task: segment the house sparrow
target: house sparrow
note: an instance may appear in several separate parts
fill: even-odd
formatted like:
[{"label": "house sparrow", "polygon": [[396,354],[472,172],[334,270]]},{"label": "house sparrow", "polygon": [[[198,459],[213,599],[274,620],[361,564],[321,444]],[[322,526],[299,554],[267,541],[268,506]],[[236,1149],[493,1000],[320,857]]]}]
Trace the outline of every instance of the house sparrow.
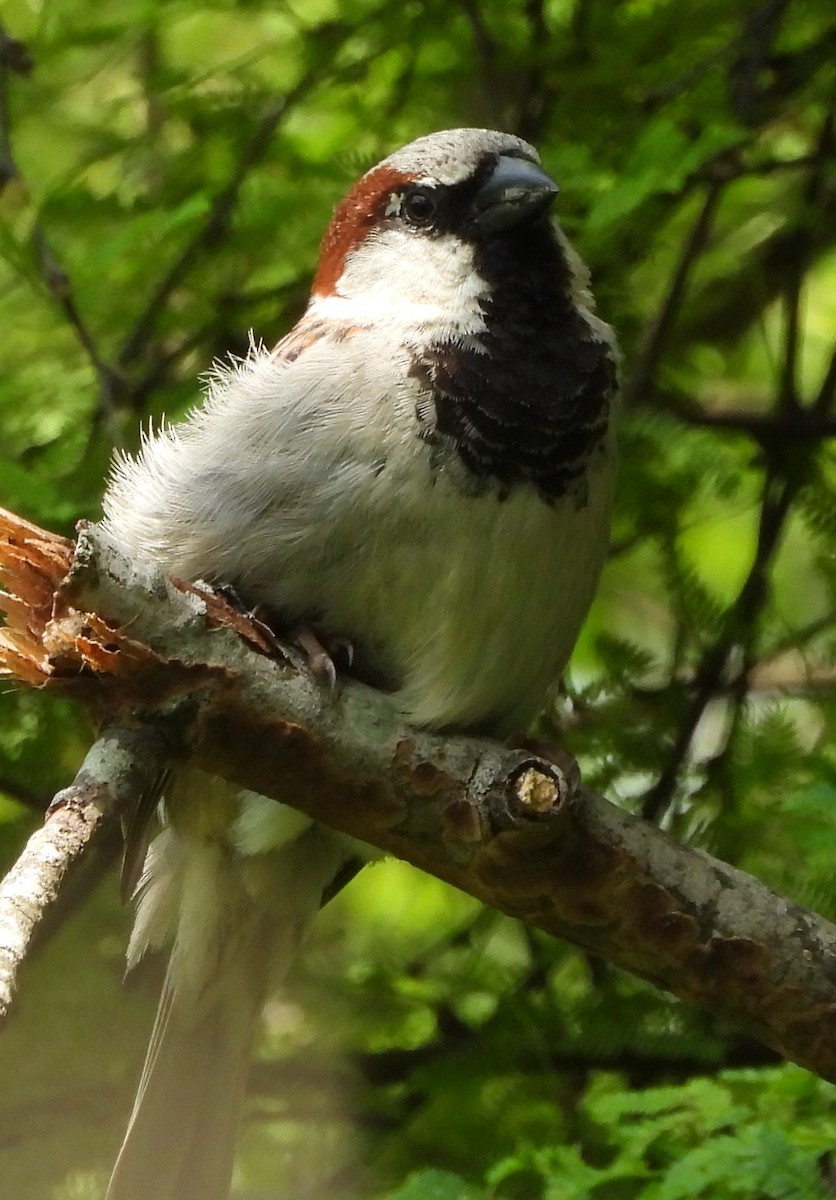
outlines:
[{"label": "house sparrow", "polygon": [[[594,315],[587,272],[549,215],[557,189],[531,146],[514,136],[476,128],[433,133],[400,149],[365,174],[336,209],[324,237],[308,309],[273,351],[255,345],[246,360],[215,370],[204,405],[146,440],[137,458],[117,461],[104,501],[106,527],[124,546],[176,576],[232,585],[248,604],[266,606],[284,622],[350,641],[359,673],[388,690],[405,716],[419,725],[503,734],[526,727],[565,665],[591,600],[606,552],[615,456],[612,431],[617,356],[612,330]],[[228,1192],[236,1128],[253,1033],[268,982],[280,979],[309,920],[356,847],[293,810],[184,768],[167,795],[165,823],[146,860],[128,961],[135,962],[148,946],[174,943],[165,986],[131,1122],[107,1194],[109,1200],[221,1200]]]}]

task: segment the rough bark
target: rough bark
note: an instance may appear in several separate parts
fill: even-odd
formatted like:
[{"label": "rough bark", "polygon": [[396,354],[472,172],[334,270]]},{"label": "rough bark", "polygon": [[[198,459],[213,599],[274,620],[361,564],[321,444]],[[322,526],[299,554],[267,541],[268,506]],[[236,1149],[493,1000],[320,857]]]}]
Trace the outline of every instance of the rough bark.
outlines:
[{"label": "rough bark", "polygon": [[33,833],[18,860],[0,883],[0,1025],[9,1014],[19,983],[19,973],[30,952],[36,935],[87,847],[101,829],[105,820],[143,791],[155,789],[168,764],[166,740],[151,725],[135,729],[107,729],[92,746],[73,784],[56,794],[51,803],[43,827]]},{"label": "rough bark", "polygon": [[757,880],[672,838],[566,778],[558,767],[530,753],[478,739],[435,735],[405,725],[387,696],[348,680],[332,693],[275,648],[265,631],[201,587],[168,580],[121,554],[96,527],[83,527],[68,574],[56,565],[31,529],[16,533],[8,523],[0,538],[27,605],[7,605],[10,626],[0,644],[10,670],[27,679],[77,694],[114,725],[164,727],[171,750],[220,775],[288,803],[325,822],[417,865],[499,909],[573,943],[745,1027],[784,1055],[836,1081],[836,927],[771,891]]}]

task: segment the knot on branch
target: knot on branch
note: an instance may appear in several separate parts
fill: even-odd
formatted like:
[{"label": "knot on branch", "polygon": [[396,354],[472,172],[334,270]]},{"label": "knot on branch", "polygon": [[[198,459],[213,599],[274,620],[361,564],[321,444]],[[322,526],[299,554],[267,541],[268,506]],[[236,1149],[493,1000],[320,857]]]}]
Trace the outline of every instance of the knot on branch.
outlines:
[{"label": "knot on branch", "polygon": [[563,811],[577,795],[579,776],[576,768],[572,775],[567,774],[559,764],[539,759],[531,759],[523,762],[512,771],[509,777],[506,791],[511,815],[524,819],[553,818]]}]

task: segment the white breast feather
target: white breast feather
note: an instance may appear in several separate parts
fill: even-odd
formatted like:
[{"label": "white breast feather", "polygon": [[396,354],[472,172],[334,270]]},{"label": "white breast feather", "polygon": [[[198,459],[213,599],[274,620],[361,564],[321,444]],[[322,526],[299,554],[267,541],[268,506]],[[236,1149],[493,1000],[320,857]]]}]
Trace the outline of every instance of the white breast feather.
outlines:
[{"label": "white breast feather", "polygon": [[415,410],[420,384],[409,376],[409,359],[393,329],[388,353],[398,366],[397,387],[381,364],[380,330],[359,329],[337,345],[322,338],[290,364],[261,348],[212,379],[206,404],[181,425],[147,437],[137,459],[123,458],[117,463],[105,501],[106,525],[131,551],[152,558],[171,574],[234,583],[250,603],[267,602],[291,620],[308,619],[354,642],[359,661],[401,684],[398,698],[407,714],[420,723],[521,727],[531,718],[568,657],[592,595],[606,549],[611,486],[610,454],[591,472],[588,503],[579,509],[570,497],[548,506],[531,488],[519,487],[503,502],[491,491],[467,496],[450,470],[432,471],[428,447],[416,436]]}]

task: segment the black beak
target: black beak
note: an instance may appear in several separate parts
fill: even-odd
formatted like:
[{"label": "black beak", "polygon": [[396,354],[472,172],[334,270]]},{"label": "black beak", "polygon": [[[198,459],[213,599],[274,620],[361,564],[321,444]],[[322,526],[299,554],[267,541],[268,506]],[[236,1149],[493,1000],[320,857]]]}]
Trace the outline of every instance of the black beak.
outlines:
[{"label": "black beak", "polygon": [[508,155],[500,155],[490,175],[480,187],[473,200],[471,222],[473,230],[482,235],[491,235],[541,215],[552,203],[559,189],[556,183],[536,164],[529,160]]}]

